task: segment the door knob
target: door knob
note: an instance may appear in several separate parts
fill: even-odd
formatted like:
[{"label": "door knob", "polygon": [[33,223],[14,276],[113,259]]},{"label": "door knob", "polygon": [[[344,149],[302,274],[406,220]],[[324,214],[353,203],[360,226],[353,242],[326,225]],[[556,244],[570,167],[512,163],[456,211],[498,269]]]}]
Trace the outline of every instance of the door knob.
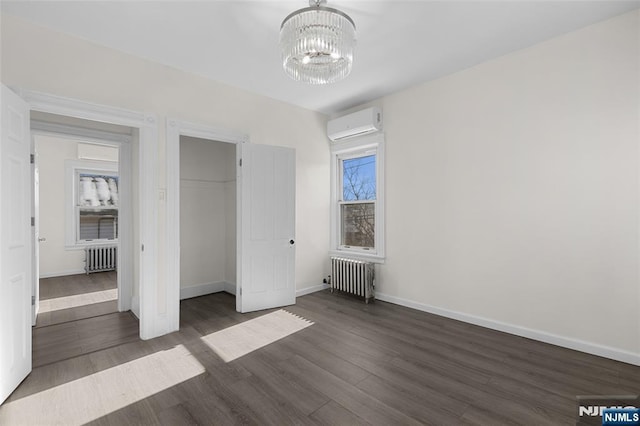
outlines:
[{"label": "door knob", "polygon": [[292,245],[296,243],[295,242],[292,238],[289,242],[291,246]]}]

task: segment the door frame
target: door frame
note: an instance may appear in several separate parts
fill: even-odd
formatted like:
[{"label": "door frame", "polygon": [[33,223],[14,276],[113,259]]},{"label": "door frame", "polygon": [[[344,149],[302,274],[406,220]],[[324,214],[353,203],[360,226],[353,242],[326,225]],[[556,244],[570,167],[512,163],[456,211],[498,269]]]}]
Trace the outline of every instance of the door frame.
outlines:
[{"label": "door frame", "polygon": [[40,294],[39,287],[40,273],[39,262],[40,254],[39,245],[40,241],[39,226],[39,212],[40,208],[39,199],[39,180],[39,167],[38,154],[35,148],[35,141],[30,119],[29,126],[30,130],[29,134],[31,159],[31,213],[33,226],[31,228],[31,238],[32,242],[31,255],[31,275],[32,319],[32,327],[36,327],[37,317],[40,307]]},{"label": "door frame", "polygon": [[[168,290],[167,298],[170,315],[170,321],[175,330],[179,330],[180,294],[180,136],[193,137],[215,141],[236,144],[236,159],[239,159],[240,144],[251,142],[248,135],[228,129],[200,124],[168,118],[166,122],[166,150],[167,187],[166,202],[166,267],[164,275],[166,276],[166,286]],[[240,220],[237,220],[236,230],[237,234],[240,224]],[[236,161],[236,176],[238,173],[238,161]],[[240,212],[238,208],[235,214],[239,217]],[[240,257],[236,257],[237,265]]]},{"label": "door frame", "polygon": [[[170,332],[163,317],[166,310],[157,302],[165,298],[160,296],[157,281],[157,270],[158,190],[158,148],[158,138],[157,119],[155,114],[141,112],[106,106],[44,93],[16,88],[12,89],[29,104],[30,110],[131,127],[138,133],[138,151],[132,155],[137,158],[138,172],[139,219],[137,224],[140,248],[133,247],[133,238],[130,244],[121,243],[121,257],[133,259],[137,254],[139,261],[138,276],[134,276],[132,262],[121,262],[123,268],[130,268],[129,275],[135,281],[129,286],[123,286],[123,298],[119,309],[124,310],[132,309],[136,314],[136,304],[140,303],[137,312],[140,323],[139,330],[141,339],[150,339]],[[134,225],[130,220],[130,229],[121,229],[122,235],[133,236]],[[136,279],[138,283],[139,299],[134,298],[133,286]],[[123,276],[128,276],[122,271]]]}]

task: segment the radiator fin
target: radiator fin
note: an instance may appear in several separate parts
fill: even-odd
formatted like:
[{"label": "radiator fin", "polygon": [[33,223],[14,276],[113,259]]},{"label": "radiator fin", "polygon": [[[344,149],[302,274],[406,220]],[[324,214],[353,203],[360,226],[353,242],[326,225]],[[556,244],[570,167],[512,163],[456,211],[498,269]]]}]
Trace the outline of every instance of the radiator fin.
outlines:
[{"label": "radiator fin", "polygon": [[367,303],[374,298],[374,264],[370,262],[338,257],[331,257],[331,264],[332,273],[331,280],[331,292],[337,290],[357,296],[362,297]]},{"label": "radiator fin", "polygon": [[87,274],[98,272],[117,270],[117,246],[92,246],[85,248],[85,270]]}]

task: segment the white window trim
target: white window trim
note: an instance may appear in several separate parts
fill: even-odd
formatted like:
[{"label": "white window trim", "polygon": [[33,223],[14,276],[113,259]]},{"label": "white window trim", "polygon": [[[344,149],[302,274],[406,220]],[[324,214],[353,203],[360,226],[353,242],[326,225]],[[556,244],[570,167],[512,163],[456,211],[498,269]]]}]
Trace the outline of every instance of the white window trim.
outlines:
[{"label": "white window trim", "polygon": [[112,243],[116,244],[118,239],[112,240],[78,241],[78,226],[77,189],[78,185],[76,179],[78,173],[104,174],[118,176],[118,164],[113,162],[101,161],[79,160],[65,160],[65,248],[68,250],[80,250],[90,246],[103,245]]},{"label": "white window trim", "polygon": [[[384,173],[384,133],[379,133],[371,135],[363,136],[331,144],[331,222],[330,248],[329,255],[334,256],[342,256],[355,259],[372,261],[378,263],[384,263],[385,255],[384,184],[385,180]],[[375,150],[376,158],[376,187],[377,193],[375,205],[375,247],[372,251],[359,248],[349,248],[340,246],[340,216],[339,211],[340,205],[339,201],[342,197],[342,192],[339,166],[339,159],[344,159],[350,156],[360,156],[369,150]]]}]

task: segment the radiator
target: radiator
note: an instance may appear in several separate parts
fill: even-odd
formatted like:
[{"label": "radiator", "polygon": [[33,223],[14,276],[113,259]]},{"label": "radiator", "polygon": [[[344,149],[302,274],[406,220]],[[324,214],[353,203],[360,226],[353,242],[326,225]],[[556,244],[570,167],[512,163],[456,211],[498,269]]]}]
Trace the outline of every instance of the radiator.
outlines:
[{"label": "radiator", "polygon": [[85,248],[85,270],[87,274],[97,272],[116,270],[117,254],[116,246],[92,246]]},{"label": "radiator", "polygon": [[332,257],[331,260],[332,273],[331,278],[331,290],[332,294],[336,290],[344,292],[361,297],[368,303],[374,298],[374,264],[370,262],[356,260],[344,258]]}]

